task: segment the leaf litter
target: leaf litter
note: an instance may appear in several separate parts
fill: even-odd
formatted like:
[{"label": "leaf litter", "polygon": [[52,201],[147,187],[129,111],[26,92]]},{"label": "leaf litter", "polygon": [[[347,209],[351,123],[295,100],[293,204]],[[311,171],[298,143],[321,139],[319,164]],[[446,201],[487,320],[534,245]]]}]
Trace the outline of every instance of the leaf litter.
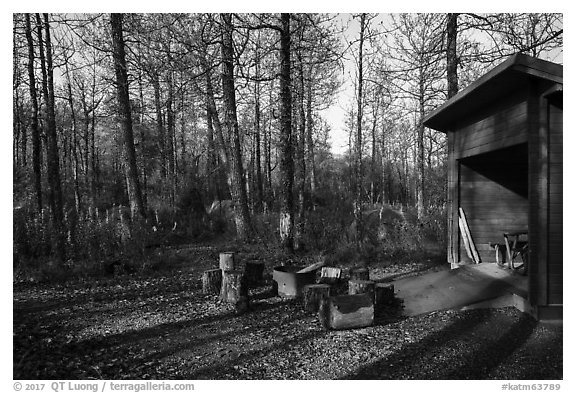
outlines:
[{"label": "leaf litter", "polygon": [[[235,315],[233,306],[220,302],[217,295],[202,295],[200,278],[203,271],[217,266],[217,253],[213,247],[167,250],[177,254],[180,264],[153,274],[136,274],[60,284],[15,285],[13,295],[13,379],[20,379],[317,379],[562,379],[562,325],[537,323],[514,308],[457,311],[449,310],[405,318],[392,309],[379,316],[374,326],[355,330],[325,331],[315,314],[306,312],[300,302],[273,296],[269,274],[264,285],[251,290],[251,309],[243,315]],[[374,272],[381,277],[405,275],[422,270],[422,266],[414,262],[403,269],[397,265],[375,267]]]}]

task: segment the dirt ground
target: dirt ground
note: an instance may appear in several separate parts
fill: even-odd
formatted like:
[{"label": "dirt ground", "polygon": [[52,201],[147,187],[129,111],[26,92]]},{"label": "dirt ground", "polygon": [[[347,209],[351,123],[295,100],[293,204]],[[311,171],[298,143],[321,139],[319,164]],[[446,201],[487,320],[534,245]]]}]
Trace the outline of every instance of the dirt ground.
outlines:
[{"label": "dirt ground", "polygon": [[[220,303],[215,295],[202,295],[200,277],[203,270],[216,267],[218,250],[212,247],[185,247],[165,251],[167,259],[179,261],[171,267],[154,273],[69,282],[64,284],[16,284],[13,295],[13,379],[22,379],[365,379],[563,379],[562,353],[563,333],[562,325],[540,324],[513,308],[435,312],[409,318],[401,317],[394,309],[379,315],[373,327],[342,331],[324,331],[316,315],[305,312],[298,301],[281,299],[272,295],[270,281],[251,292],[251,311],[237,317],[230,306]],[[427,261],[410,264],[372,267],[372,274],[382,278],[419,274],[437,266]],[[269,271],[275,262],[265,261]]]}]

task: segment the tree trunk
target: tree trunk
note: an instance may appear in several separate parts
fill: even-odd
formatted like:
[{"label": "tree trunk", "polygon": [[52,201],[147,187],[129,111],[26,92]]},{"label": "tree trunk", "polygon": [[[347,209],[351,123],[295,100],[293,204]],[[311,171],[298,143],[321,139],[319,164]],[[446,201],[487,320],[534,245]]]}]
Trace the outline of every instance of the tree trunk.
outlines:
[{"label": "tree trunk", "polygon": [[[186,90],[181,85],[180,104],[179,110],[180,112],[180,161],[175,161],[176,170],[176,174],[181,173],[186,175],[188,166],[188,147],[186,139],[187,132],[186,123],[186,109],[185,94]],[[190,110],[192,124],[196,124],[197,118],[196,101],[192,99],[190,100],[191,112]],[[192,147],[192,155],[194,156],[195,153]],[[183,77],[181,72],[180,78],[182,81]],[[193,171],[195,177],[197,171]],[[196,163],[192,162],[193,166]]]},{"label": "tree trunk", "polygon": [[[13,167],[25,166],[21,165],[20,154],[20,144],[21,126],[18,111],[19,111],[18,104],[19,99],[18,95],[18,88],[14,86],[13,107],[13,128],[14,132],[13,141]],[[15,63],[12,67],[18,67]],[[13,75],[13,79],[17,76]]]},{"label": "tree trunk", "polygon": [[[146,136],[144,123],[145,113],[145,105],[143,88],[142,75],[141,69],[138,72],[138,86],[140,106],[140,116],[138,121],[140,128],[140,133],[141,153],[144,158],[144,148],[146,145]],[[148,203],[148,180],[147,167],[146,162],[143,162],[142,169],[142,193],[143,203],[144,209],[147,209]],[[140,50],[140,44],[139,47]]]},{"label": "tree trunk", "polygon": [[378,98],[376,97],[374,104],[371,135],[372,137],[372,145],[370,173],[371,185],[371,202],[376,204],[377,198],[377,187],[376,183],[377,177],[376,165],[377,159],[377,128],[378,112],[380,103]]},{"label": "tree trunk", "polygon": [[[381,199],[383,204],[388,202],[389,199],[391,199],[390,186],[391,181],[392,180],[388,181],[387,174],[388,167],[387,165],[386,142],[385,134],[386,128],[386,122],[382,129],[381,140],[381,183],[382,181]],[[390,175],[390,179],[392,178]]]},{"label": "tree trunk", "polygon": [[20,67],[20,59],[16,33],[13,36],[13,118],[13,129],[14,133],[13,138],[13,163],[14,167],[22,166],[23,168],[27,168],[27,126],[22,122],[23,108],[20,96],[20,86],[22,83],[22,71]]},{"label": "tree trunk", "polygon": [[[17,166],[22,166],[24,169],[27,165],[27,127],[22,122],[22,106],[18,87],[14,87],[13,104],[13,124],[16,135],[15,147],[14,152],[16,156],[16,162]],[[12,77],[15,79],[20,79],[20,72],[18,72]],[[18,80],[15,84],[21,84]]]},{"label": "tree trunk", "polygon": [[34,177],[34,185],[36,196],[36,201],[38,212],[42,212],[42,198],[41,175],[41,143],[38,119],[38,102],[36,90],[36,80],[34,70],[34,58],[35,60],[34,48],[30,18],[30,14],[25,14],[26,22],[26,36],[28,44],[28,65],[29,85],[30,97],[32,108],[31,128],[32,134],[32,162]]},{"label": "tree trunk", "polygon": [[253,156],[255,173],[253,173],[254,194],[253,197],[253,207],[257,212],[261,212],[264,199],[264,192],[262,168],[261,155],[262,155],[261,148],[261,88],[259,79],[260,77],[260,29],[257,33],[255,53],[255,73],[254,94],[254,148]]},{"label": "tree trunk", "polygon": [[152,78],[152,82],[154,90],[154,98],[156,117],[156,123],[158,142],[159,149],[160,155],[160,167],[162,179],[166,179],[166,158],[165,133],[164,128],[162,111],[161,98],[160,77],[157,71]]},{"label": "tree trunk", "polygon": [[416,185],[417,193],[417,213],[418,219],[422,219],[425,214],[425,156],[424,135],[425,127],[423,123],[423,119],[425,115],[424,101],[425,97],[424,84],[425,83],[423,74],[421,69],[420,76],[420,80],[419,111],[418,115],[419,117],[417,129],[417,163],[417,187]]},{"label": "tree trunk", "polygon": [[354,212],[357,234],[357,246],[359,247],[362,240],[364,232],[362,216],[362,193],[363,179],[362,156],[362,130],[363,108],[363,50],[366,14],[360,14],[360,36],[359,43],[358,66],[357,117],[356,150],[355,179],[355,183],[356,187],[355,191]]},{"label": "tree trunk", "polygon": [[[272,176],[271,153],[271,134],[273,113],[273,109],[271,109],[268,118],[268,127],[266,127],[263,134],[264,156],[264,203],[265,211],[267,211],[271,202],[272,188]],[[272,80],[270,88],[269,102],[272,103],[273,101],[272,95],[273,89],[273,82]]]},{"label": "tree trunk", "polygon": [[[45,79],[43,82],[43,89],[45,102],[46,120],[47,162],[48,181],[50,188],[49,197],[53,220],[57,229],[62,229],[63,223],[63,209],[61,185],[60,174],[60,166],[58,148],[56,124],[53,76],[52,50],[48,14],[44,14],[44,22],[46,58],[44,62],[44,51],[40,49],[40,56]],[[39,26],[39,41],[42,42],[41,33],[41,29]],[[36,18],[40,20],[39,13]],[[59,251],[63,252],[63,249]]]},{"label": "tree trunk", "polygon": [[231,163],[229,169],[232,199],[234,203],[234,212],[237,234],[240,239],[249,240],[253,236],[247,200],[246,187],[243,169],[239,129],[236,110],[236,101],[234,81],[234,64],[233,31],[232,14],[221,14],[223,24],[222,29],[222,40],[221,44],[222,62],[222,87],[224,100],[225,114],[225,122],[232,138]]},{"label": "tree trunk", "polygon": [[218,113],[214,96],[214,92],[212,83],[211,66],[204,57],[203,64],[206,77],[207,105],[214,128],[216,132],[217,141],[219,145],[220,158],[225,167],[228,168],[230,158],[230,154],[225,141],[221,122]]},{"label": "tree trunk", "polygon": [[447,74],[448,94],[448,98],[450,98],[457,94],[458,90],[458,80],[457,67],[458,63],[457,52],[457,23],[458,13],[449,13],[447,16],[447,47],[446,51],[447,61]]},{"label": "tree trunk", "polygon": [[72,128],[72,145],[71,149],[73,162],[73,170],[74,192],[75,208],[77,215],[80,211],[81,207],[81,200],[79,178],[79,167],[78,148],[77,123],[71,84],[70,71],[67,62],[65,66],[66,71],[67,85],[68,100],[71,112]]},{"label": "tree trunk", "polygon": [[264,201],[266,208],[270,208],[272,206],[273,202],[274,191],[272,185],[272,141],[272,130],[271,121],[270,121],[267,128],[264,131]]},{"label": "tree trunk", "polygon": [[209,132],[210,132],[210,128],[215,133],[217,145],[216,149],[216,142],[214,154],[218,153],[219,163],[213,168],[217,168],[216,185],[216,192],[218,200],[222,200],[222,195],[220,188],[220,181],[226,176],[227,176],[226,180],[228,188],[231,189],[231,184],[229,176],[229,152],[225,142],[221,123],[218,114],[214,96],[212,81],[211,66],[208,62],[206,52],[208,48],[204,47],[203,57],[201,57],[202,65],[205,73],[206,81],[206,101]]},{"label": "tree trunk", "polygon": [[244,138],[244,145],[249,145],[249,161],[248,166],[245,171],[245,178],[247,190],[247,198],[249,209],[252,215],[254,211],[255,195],[254,197],[255,191],[255,139],[253,135],[248,143],[248,138]]},{"label": "tree trunk", "polygon": [[87,190],[90,190],[90,119],[90,111],[88,105],[86,88],[83,83],[78,83],[75,90],[79,90],[80,98],[80,102],[82,109],[83,131],[83,149],[80,149],[79,159],[83,170],[84,176],[83,181]]},{"label": "tree trunk", "polygon": [[310,192],[311,196],[314,210],[316,206],[315,198],[316,186],[316,173],[314,151],[313,126],[312,103],[312,78],[308,82],[307,90],[306,111],[306,124],[307,154],[307,160],[306,167],[309,172],[308,178],[310,179]]},{"label": "tree trunk", "polygon": [[297,175],[295,179],[298,199],[297,222],[298,222],[295,237],[295,248],[300,250],[303,246],[303,233],[306,221],[305,211],[306,203],[305,193],[306,177],[306,154],[305,150],[306,144],[306,125],[304,79],[304,73],[302,59],[299,53],[299,77],[297,102],[298,106],[298,122],[297,149],[295,157],[297,161]]},{"label": "tree trunk", "polygon": [[168,170],[169,192],[169,196],[170,206],[174,209],[175,205],[176,191],[176,174],[175,133],[175,116],[173,107],[174,103],[174,92],[172,71],[168,71],[168,78],[167,82],[168,88],[168,97],[166,105],[167,135],[167,147]]},{"label": "tree trunk", "polygon": [[124,152],[125,156],[125,169],[127,184],[128,195],[132,216],[134,217],[139,215],[145,219],[145,211],[143,207],[143,203],[139,179],[134,142],[131,111],[129,97],[128,80],[123,33],[123,14],[111,14],[110,20],[112,32],[113,53],[119,111],[118,115],[122,128]]},{"label": "tree trunk", "polygon": [[62,263],[65,259],[64,218],[60,173],[60,167],[56,126],[55,109],[53,75],[52,49],[48,14],[44,14],[44,24],[46,56],[44,60],[44,53],[42,41],[42,23],[40,19],[40,15],[36,13],[38,25],[38,34],[40,50],[40,56],[43,79],[43,91],[45,103],[46,127],[47,172],[49,187],[49,203],[51,210],[55,231],[54,230],[56,255]]},{"label": "tree trunk", "polygon": [[[260,85],[258,81],[255,84],[255,143],[255,159],[256,179],[255,177],[256,187],[255,210],[259,212],[262,210],[262,203],[264,198],[263,183],[261,156],[261,121],[260,98]],[[256,78],[258,78],[259,62],[259,58],[257,54],[256,67]]]},{"label": "tree trunk", "polygon": [[96,93],[96,65],[94,64],[92,79],[91,109],[90,132],[90,168],[91,176],[90,180],[91,200],[92,206],[96,206],[96,202],[99,186],[99,168],[96,153],[95,135],[96,115],[96,110],[97,106],[95,97]]},{"label": "tree trunk", "polygon": [[209,178],[208,191],[210,198],[210,203],[218,199],[219,199],[218,185],[219,181],[219,175],[214,134],[214,130],[213,121],[208,102],[208,96],[206,96],[206,110],[207,132],[208,150],[206,172],[210,174]]},{"label": "tree trunk", "polygon": [[293,251],[294,229],[294,203],[293,198],[294,166],[292,149],[291,120],[291,86],[290,75],[291,71],[290,56],[290,14],[284,12],[281,16],[282,24],[280,43],[280,89],[281,123],[279,147],[280,151],[280,224],[279,222],[281,246],[288,251]]}]

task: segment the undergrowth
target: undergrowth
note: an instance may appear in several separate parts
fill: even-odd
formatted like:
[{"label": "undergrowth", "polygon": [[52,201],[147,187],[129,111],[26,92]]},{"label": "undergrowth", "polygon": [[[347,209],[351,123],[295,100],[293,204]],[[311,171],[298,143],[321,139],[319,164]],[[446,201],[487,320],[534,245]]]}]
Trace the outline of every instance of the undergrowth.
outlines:
[{"label": "undergrowth", "polygon": [[[222,211],[204,216],[192,215],[164,208],[149,211],[146,219],[132,220],[128,209],[122,206],[102,211],[91,211],[79,217],[71,213],[67,214],[63,230],[57,231],[47,211],[40,213],[23,209],[14,210],[13,231],[14,282],[57,281],[77,277],[114,275],[160,269],[166,264],[158,247],[203,242],[224,244],[233,251],[239,251],[254,258],[268,260],[277,265],[293,264],[306,265],[322,260],[328,265],[341,266],[368,266],[378,264],[390,265],[441,257],[445,251],[445,207],[430,207],[426,216],[418,219],[413,208],[378,204],[363,206],[363,222],[360,239],[352,212],[351,204],[341,203],[336,206],[319,206],[307,212],[306,221],[296,221],[296,249],[293,254],[281,248],[278,227],[278,213],[253,214],[254,242],[236,241],[232,211]],[[59,239],[64,239],[64,260],[58,259],[55,247]]]},{"label": "undergrowth", "polygon": [[[202,240],[215,234],[206,220],[198,219],[166,209],[147,211],[147,219],[132,218],[127,207],[114,207],[103,211],[89,211],[78,217],[74,212],[67,212],[62,228],[56,227],[48,211],[38,212],[22,208],[14,210],[13,221],[13,269],[15,282],[59,281],[75,277],[85,277],[107,275],[113,275],[158,269],[163,262],[156,251],[159,247],[184,243],[188,243],[193,240]],[[61,250],[57,249],[57,244],[62,244]]]}]

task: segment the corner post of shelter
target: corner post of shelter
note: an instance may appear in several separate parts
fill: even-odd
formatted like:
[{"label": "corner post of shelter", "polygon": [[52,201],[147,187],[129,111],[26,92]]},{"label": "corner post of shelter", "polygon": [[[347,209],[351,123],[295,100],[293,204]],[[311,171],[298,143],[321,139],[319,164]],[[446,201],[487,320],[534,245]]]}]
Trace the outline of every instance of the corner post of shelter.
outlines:
[{"label": "corner post of shelter", "polygon": [[530,202],[529,213],[529,259],[530,263],[529,274],[530,278],[528,292],[529,302],[533,307],[548,304],[547,294],[548,232],[548,148],[547,109],[545,101],[541,94],[541,89],[537,80],[530,78],[528,100],[528,137],[529,159],[529,198]]},{"label": "corner post of shelter", "polygon": [[451,268],[457,268],[459,261],[459,252],[458,247],[459,243],[458,218],[459,193],[458,192],[458,163],[455,159],[454,148],[455,133],[451,132],[447,132],[448,144],[448,153],[447,198],[447,224],[448,228],[447,251],[447,262],[451,264]]}]

